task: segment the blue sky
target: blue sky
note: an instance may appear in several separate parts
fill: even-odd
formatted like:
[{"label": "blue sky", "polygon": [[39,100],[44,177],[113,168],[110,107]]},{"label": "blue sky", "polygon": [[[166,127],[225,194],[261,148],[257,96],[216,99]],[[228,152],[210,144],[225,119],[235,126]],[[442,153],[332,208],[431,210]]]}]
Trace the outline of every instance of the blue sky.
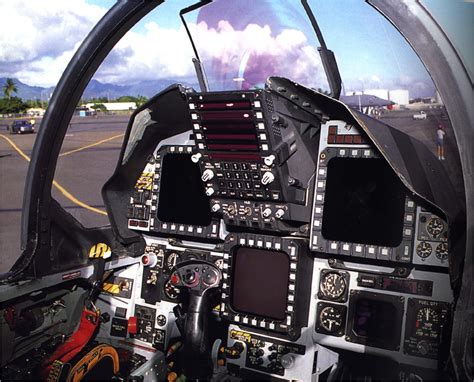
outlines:
[{"label": "blue sky", "polygon": [[[44,0],[41,7],[32,7],[29,0],[0,0],[0,11],[5,17],[0,26],[0,77],[14,77],[33,85],[48,86],[55,85],[65,67],[82,40],[97,21],[116,2],[112,0]],[[399,33],[381,16],[362,0],[309,0],[329,48],[335,52],[345,85],[352,90],[359,88],[400,88],[408,84],[424,88],[430,80],[419,60]],[[190,46],[177,14],[181,8],[195,2],[188,0],[169,0],[158,7],[158,11],[148,16],[121,41],[95,77],[103,82],[130,83],[154,78],[180,79],[193,77]],[[302,45],[300,36],[294,33],[282,36],[277,24],[262,17],[265,12],[258,10],[270,5],[271,0],[253,1],[254,21],[262,25],[260,29],[246,30],[246,34],[241,34],[236,26],[231,30],[220,30],[217,36],[211,28],[199,30],[200,41],[224,36],[231,39],[248,37],[250,32],[255,32],[255,42],[267,37],[268,46],[283,49],[282,41],[290,47],[296,46],[302,53],[291,58],[300,65],[310,66],[309,61],[314,58],[314,52],[309,52],[308,47],[316,44],[313,33],[301,23],[290,20],[281,1],[273,1],[278,9],[274,13],[280,25],[305,31],[306,42]],[[472,65],[472,48],[474,3],[460,0],[422,0],[447,29],[448,35],[455,36],[455,43],[461,50],[468,62]],[[270,68],[282,69],[283,74],[301,75],[294,64],[279,60]],[[201,46],[204,57],[213,57],[217,54],[212,46]],[[254,55],[269,56],[267,46],[252,50]],[[227,47],[222,48],[229,54],[240,54]],[[196,20],[197,13],[188,18],[191,24]],[[315,63],[313,68],[307,70],[318,70],[319,66]],[[268,22],[271,31],[263,29]],[[302,75],[302,79],[307,81],[309,75]],[[239,49],[249,49],[240,44]]]}]

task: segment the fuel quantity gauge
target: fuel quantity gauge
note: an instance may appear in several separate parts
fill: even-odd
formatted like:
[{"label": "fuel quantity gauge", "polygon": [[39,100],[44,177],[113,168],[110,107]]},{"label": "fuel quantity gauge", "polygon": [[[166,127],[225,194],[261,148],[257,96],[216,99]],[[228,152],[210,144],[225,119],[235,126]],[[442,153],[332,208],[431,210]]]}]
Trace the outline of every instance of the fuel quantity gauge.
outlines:
[{"label": "fuel quantity gauge", "polygon": [[433,339],[437,339],[439,335],[439,331],[440,327],[439,322],[439,316],[436,310],[430,307],[424,307],[419,309],[416,316],[416,329],[415,334],[420,337],[428,337]]},{"label": "fuel quantity gauge", "polygon": [[426,358],[434,359],[438,359],[440,343],[442,342],[443,334],[443,327],[449,322],[451,307],[449,303],[446,302],[409,298],[408,303],[404,344],[404,353],[410,355]]}]

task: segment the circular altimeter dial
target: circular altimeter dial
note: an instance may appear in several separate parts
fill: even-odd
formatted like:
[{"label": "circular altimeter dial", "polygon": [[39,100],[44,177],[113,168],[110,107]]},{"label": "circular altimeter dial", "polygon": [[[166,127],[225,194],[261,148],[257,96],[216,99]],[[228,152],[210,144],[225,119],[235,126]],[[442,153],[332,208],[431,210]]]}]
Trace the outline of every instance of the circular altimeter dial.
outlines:
[{"label": "circular altimeter dial", "polygon": [[341,330],[344,324],[344,317],[343,312],[339,309],[333,306],[327,306],[320,310],[319,319],[319,326],[323,329],[329,333],[336,333]]},{"label": "circular altimeter dial", "polygon": [[430,256],[432,252],[432,248],[431,244],[428,243],[423,241],[418,244],[416,248],[416,252],[419,257],[423,259],[426,258]]},{"label": "circular altimeter dial", "polygon": [[434,238],[438,238],[440,236],[444,229],[444,225],[443,221],[439,218],[435,217],[437,218],[431,218],[428,223],[427,226],[427,230],[430,235]]},{"label": "circular altimeter dial", "polygon": [[440,243],[436,248],[436,257],[439,259],[443,261],[447,260],[448,256],[448,243],[444,242],[442,243]]},{"label": "circular altimeter dial", "polygon": [[337,272],[328,272],[323,275],[321,280],[320,287],[321,292],[324,297],[331,300],[335,300],[339,299],[344,296],[347,286],[345,277],[341,274]]},{"label": "circular altimeter dial", "polygon": [[431,339],[437,339],[439,335],[439,316],[438,312],[434,309],[430,307],[424,307],[419,309],[416,316],[416,329],[415,334],[420,337],[427,337]]}]

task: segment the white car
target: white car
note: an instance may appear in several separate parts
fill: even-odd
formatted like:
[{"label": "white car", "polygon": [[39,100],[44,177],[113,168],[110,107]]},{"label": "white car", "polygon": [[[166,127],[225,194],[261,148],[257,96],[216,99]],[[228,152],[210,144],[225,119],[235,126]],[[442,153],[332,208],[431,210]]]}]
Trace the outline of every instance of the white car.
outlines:
[{"label": "white car", "polygon": [[418,111],[420,112],[413,114],[413,119],[416,120],[423,120],[427,119],[427,116],[426,112],[422,111]]}]

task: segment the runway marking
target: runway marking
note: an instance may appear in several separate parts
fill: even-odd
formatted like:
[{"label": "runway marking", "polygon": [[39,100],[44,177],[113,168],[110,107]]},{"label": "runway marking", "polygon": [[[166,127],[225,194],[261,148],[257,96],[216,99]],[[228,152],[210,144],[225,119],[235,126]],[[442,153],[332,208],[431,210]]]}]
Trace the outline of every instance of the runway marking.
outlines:
[{"label": "runway marking", "polygon": [[[76,198],[55,180],[53,180],[53,185],[68,199],[75,204],[86,209],[99,214],[107,216],[107,213],[104,211],[90,206]],[[29,162],[31,161],[29,157],[9,138],[2,134],[0,134],[0,137],[6,140],[18,153],[21,156],[27,161]]]},{"label": "runway marking", "polygon": [[96,142],[70,151],[65,152],[60,154],[59,157],[67,156],[68,155],[84,150],[89,148],[94,147],[101,144],[124,136],[124,133],[122,133]]}]

